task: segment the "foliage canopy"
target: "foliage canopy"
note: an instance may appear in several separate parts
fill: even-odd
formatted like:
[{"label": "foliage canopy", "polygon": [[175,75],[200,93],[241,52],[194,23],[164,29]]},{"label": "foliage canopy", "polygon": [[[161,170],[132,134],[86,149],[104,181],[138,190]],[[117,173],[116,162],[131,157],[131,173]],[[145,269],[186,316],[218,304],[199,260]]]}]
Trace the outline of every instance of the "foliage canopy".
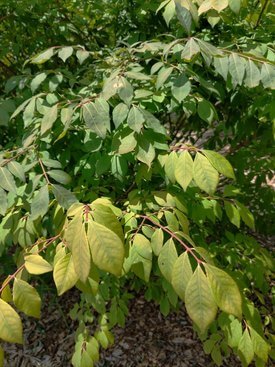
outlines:
[{"label": "foliage canopy", "polygon": [[[267,365],[269,357],[274,359],[271,308],[271,278],[274,273],[274,262],[270,253],[256,242],[252,232],[271,233],[273,191],[266,183],[267,177],[272,178],[272,150],[274,126],[275,51],[272,43],[274,8],[270,1],[223,0],[109,1],[67,1],[62,2],[30,1],[0,2],[2,16],[0,66],[5,76],[2,81],[3,90],[0,101],[0,124],[3,131],[0,138],[0,248],[2,285],[0,291],[0,339],[20,344],[23,338],[21,321],[16,310],[33,317],[40,317],[41,298],[33,283],[35,276],[51,272],[59,296],[75,286],[80,290],[80,299],[69,316],[79,321],[72,363],[75,367],[91,367],[98,360],[100,347],[106,348],[114,342],[111,330],[116,324],[124,326],[128,302],[134,292],[144,291],[146,299],[155,301],[164,315],[184,305],[204,345],[204,349],[218,366],[232,352],[238,355],[244,367],[254,361],[258,367]],[[12,275],[11,252],[16,268]],[[91,335],[91,324],[96,326],[96,332]],[[4,354],[0,347],[0,366]],[[17,34],[7,28],[11,23]]]}]

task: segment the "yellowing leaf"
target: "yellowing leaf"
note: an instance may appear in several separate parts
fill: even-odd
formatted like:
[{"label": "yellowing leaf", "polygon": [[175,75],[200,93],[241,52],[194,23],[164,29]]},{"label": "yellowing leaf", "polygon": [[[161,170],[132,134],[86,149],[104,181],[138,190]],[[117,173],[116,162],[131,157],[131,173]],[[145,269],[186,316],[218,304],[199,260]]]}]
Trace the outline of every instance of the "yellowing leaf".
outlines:
[{"label": "yellowing leaf", "polygon": [[164,237],[162,229],[159,228],[155,230],[151,238],[151,246],[153,251],[156,256],[159,256],[159,254],[163,245],[163,241]]},{"label": "yellowing leaf", "polygon": [[202,152],[207,158],[216,170],[225,176],[230,178],[235,179],[235,175],[232,167],[230,163],[225,157],[218,153],[214,151],[207,150],[203,150]]},{"label": "yellowing leaf", "polygon": [[172,273],[172,285],[179,297],[183,300],[185,299],[185,294],[186,288],[193,274],[193,273],[187,252],[182,253],[175,262]]},{"label": "yellowing leaf", "polygon": [[38,255],[29,255],[25,256],[25,266],[27,271],[31,274],[37,274],[35,275],[42,274],[52,271],[52,267],[42,256]]},{"label": "yellowing leaf", "polygon": [[250,334],[253,346],[254,352],[256,355],[266,363],[268,360],[268,356],[270,349],[270,347],[266,340],[259,335],[254,329],[250,327]]},{"label": "yellowing leaf", "polygon": [[91,259],[89,246],[84,225],[81,225],[75,233],[73,240],[71,244],[71,248],[74,266],[77,274],[82,282],[85,282],[87,279],[90,271],[91,263]]},{"label": "yellowing leaf", "polygon": [[18,309],[26,314],[26,315],[35,317],[40,319],[41,299],[36,289],[26,282],[20,279],[15,278],[13,288],[13,300],[15,305]]},{"label": "yellowing leaf", "polygon": [[185,191],[192,180],[193,176],[193,160],[190,154],[186,149],[184,152],[180,154],[179,158],[176,164],[175,173],[175,177],[177,182],[182,186]]},{"label": "yellowing leaf", "polygon": [[133,244],[130,250],[130,255],[131,259],[132,269],[136,275],[147,282],[149,281],[152,265],[152,250],[150,245],[150,241],[143,235],[139,234],[136,234],[134,239]]},{"label": "yellowing leaf", "polygon": [[92,258],[95,264],[101,269],[111,273],[117,276],[119,276],[121,273],[124,257],[124,246],[122,241],[117,234],[112,231],[108,228],[100,224],[93,221],[88,222],[88,240],[90,248],[91,248]]},{"label": "yellowing leaf", "polygon": [[235,205],[234,205],[230,202],[229,201],[225,201],[224,204],[226,214],[232,224],[234,224],[238,229],[240,226],[240,214],[238,210]]},{"label": "yellowing leaf", "polygon": [[1,339],[8,342],[15,343],[20,343],[20,345],[23,341],[22,330],[22,324],[19,316],[10,305],[1,299],[0,300],[0,339]]},{"label": "yellowing leaf", "polygon": [[238,287],[234,280],[224,271],[214,266],[205,263],[205,266],[210,283],[213,294],[217,304],[220,309],[227,313],[232,314],[241,319],[242,311],[242,304],[241,295]]},{"label": "yellowing leaf", "polygon": [[78,277],[75,271],[75,269],[71,253],[68,253],[57,261],[54,267],[53,276],[55,284],[57,289],[58,295],[61,295],[74,286],[78,280]]},{"label": "yellowing leaf", "polygon": [[193,168],[193,177],[198,187],[209,194],[213,194],[215,192],[219,179],[218,173],[215,168],[211,165],[207,158],[205,158],[202,154],[198,153],[197,153],[194,161]]},{"label": "yellowing leaf", "polygon": [[158,264],[161,272],[166,279],[171,283],[172,277],[172,273],[174,265],[178,257],[177,251],[173,240],[171,239],[165,243],[160,252],[158,259]]},{"label": "yellowing leaf", "polygon": [[175,172],[178,162],[178,156],[176,152],[171,152],[168,156],[167,160],[165,162],[165,172],[169,180],[173,183],[175,183],[176,179],[175,176]]},{"label": "yellowing leaf", "polygon": [[246,329],[243,334],[242,338],[240,340],[238,347],[238,353],[244,365],[248,366],[252,361],[254,356],[254,352],[253,345],[248,329]]},{"label": "yellowing leaf", "polygon": [[209,326],[215,318],[217,311],[217,306],[213,295],[210,286],[209,282],[207,278],[199,265],[197,267],[187,286],[185,294],[185,304],[187,312],[190,317],[194,323],[198,326],[202,333],[206,331]]}]

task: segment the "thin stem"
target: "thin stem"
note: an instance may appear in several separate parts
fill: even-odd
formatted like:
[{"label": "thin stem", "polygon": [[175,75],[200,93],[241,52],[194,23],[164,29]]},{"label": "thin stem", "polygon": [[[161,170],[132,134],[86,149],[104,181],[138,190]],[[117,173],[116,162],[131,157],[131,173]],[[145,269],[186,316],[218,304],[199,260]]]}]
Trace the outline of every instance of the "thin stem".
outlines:
[{"label": "thin stem", "polygon": [[[171,231],[166,227],[156,222],[148,216],[146,215],[138,215],[145,220],[147,220],[154,224],[156,226],[157,226],[167,233],[173,238],[179,242],[185,249],[188,252],[192,255],[199,265],[205,263],[197,257],[194,252],[192,248],[185,244],[176,234]],[[143,220],[142,225],[144,222]]]},{"label": "thin stem", "polygon": [[33,145],[29,147],[16,154],[16,155],[10,158],[4,160],[0,165],[0,167],[2,167],[6,165],[10,162],[14,160],[25,153],[27,151],[35,147]]},{"label": "thin stem", "polygon": [[51,183],[45,170],[45,168],[41,159],[39,158],[38,160],[42,170],[43,174],[43,177],[44,175],[46,181],[48,185],[51,185]]},{"label": "thin stem", "polygon": [[264,12],[268,4],[269,0],[266,0],[262,8],[258,18],[255,26],[254,29],[256,29],[259,25]]}]

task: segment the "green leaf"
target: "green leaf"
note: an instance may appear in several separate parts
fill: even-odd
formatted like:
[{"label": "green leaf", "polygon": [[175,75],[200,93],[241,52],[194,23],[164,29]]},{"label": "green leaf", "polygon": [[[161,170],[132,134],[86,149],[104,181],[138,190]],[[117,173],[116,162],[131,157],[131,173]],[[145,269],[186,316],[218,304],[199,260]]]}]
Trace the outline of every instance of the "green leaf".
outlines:
[{"label": "green leaf", "polygon": [[253,230],[255,230],[255,223],[253,215],[245,206],[237,201],[236,200],[236,205],[239,211],[241,218],[246,225]]},{"label": "green leaf", "polygon": [[184,152],[179,155],[179,158],[176,165],[175,174],[175,178],[177,182],[181,185],[185,191],[192,180],[193,176],[193,160],[190,154],[186,149]]},{"label": "green leaf", "polygon": [[247,366],[252,362],[254,356],[254,352],[253,345],[248,329],[245,329],[245,330],[239,343],[238,348],[238,353],[244,365]]},{"label": "green leaf", "polygon": [[58,295],[61,295],[74,286],[78,280],[78,277],[75,271],[75,269],[71,253],[68,253],[57,261],[54,267],[53,276],[55,284],[57,289]]},{"label": "green leaf", "polygon": [[0,215],[5,215],[8,208],[8,201],[7,194],[0,186]]},{"label": "green leaf", "polygon": [[228,80],[227,79],[229,68],[229,61],[228,57],[215,57],[214,60],[214,65],[216,72],[220,74],[224,79],[224,80]]},{"label": "green leaf", "polygon": [[173,240],[171,239],[164,244],[159,254],[158,261],[159,268],[163,276],[171,283],[172,277],[173,268],[176,261],[178,257],[177,251]]},{"label": "green leaf", "polygon": [[81,66],[83,62],[89,57],[90,53],[88,51],[84,50],[79,50],[76,52],[76,56],[80,64]]},{"label": "green leaf", "polygon": [[177,182],[176,181],[175,172],[178,165],[178,158],[179,160],[177,153],[173,151],[169,154],[167,159],[165,163],[164,170],[165,168],[165,173],[170,181],[173,183]]},{"label": "green leaf", "polygon": [[32,93],[34,93],[47,77],[47,73],[43,72],[39,74],[34,77],[30,84],[31,89]]},{"label": "green leaf", "polygon": [[55,197],[57,201],[63,208],[67,209],[73,204],[78,201],[73,193],[59,185],[55,184],[53,185],[52,183],[52,190]]},{"label": "green leaf", "polygon": [[193,274],[187,251],[185,251],[185,252],[181,254],[175,262],[172,273],[172,280],[171,282],[173,287],[180,298],[184,301],[185,297],[185,294],[187,286]]},{"label": "green leaf", "polygon": [[163,67],[158,74],[156,82],[156,88],[157,90],[160,89],[169,77],[173,70],[173,67],[171,67],[167,68]]},{"label": "green leaf", "polygon": [[193,57],[199,53],[200,52],[200,48],[197,42],[192,38],[190,38],[186,44],[181,54],[181,58],[187,61],[191,61]]},{"label": "green leaf", "polygon": [[40,318],[41,299],[37,291],[31,285],[24,281],[20,279],[15,278],[13,288],[13,300],[16,307],[27,315],[33,317]]},{"label": "green leaf", "polygon": [[252,88],[253,88],[259,85],[261,77],[260,72],[258,68],[254,62],[249,59],[247,63],[246,64],[246,74],[244,82],[247,87]]},{"label": "green leaf", "polygon": [[127,118],[129,110],[129,108],[126,104],[122,103],[120,103],[114,108],[113,113],[113,121],[115,125],[116,128],[118,128]]},{"label": "green leaf", "polygon": [[117,276],[121,274],[124,257],[124,247],[123,243],[116,233],[115,233],[108,228],[101,224],[97,223],[93,221],[89,221],[88,226],[88,240],[90,248],[91,248],[92,258],[95,264],[101,269],[111,273]]},{"label": "green leaf", "polygon": [[235,348],[238,347],[240,340],[242,336],[242,326],[241,322],[237,319],[234,319],[228,326],[225,330],[228,342],[228,344],[231,348]]},{"label": "green leaf", "polygon": [[241,1],[243,0],[228,0],[229,6],[232,11],[237,14],[239,13],[241,6]]},{"label": "green leaf", "polygon": [[217,11],[217,12],[221,12],[223,10],[227,7],[228,7],[228,0],[207,0],[203,1],[198,10],[199,15],[201,15],[203,13],[207,12],[211,9],[213,9]]},{"label": "green leaf", "polygon": [[0,167],[0,188],[1,186],[4,190],[16,193],[16,186],[15,181],[13,177],[6,167]]},{"label": "green leaf", "polygon": [[208,101],[204,99],[200,99],[198,102],[198,114],[201,119],[210,124],[212,123],[214,119],[217,119],[217,113],[213,105]]},{"label": "green leaf", "polygon": [[50,59],[54,54],[54,48],[51,48],[39,54],[33,58],[31,60],[32,63],[36,64],[40,64],[44,63]]},{"label": "green leaf", "polygon": [[133,244],[130,250],[130,255],[131,267],[134,273],[139,277],[145,281],[149,282],[152,265],[152,251],[151,247],[150,242],[144,235],[140,234],[136,234],[134,238]]},{"label": "green leaf", "polygon": [[204,157],[201,153],[197,153],[194,161],[193,168],[193,177],[198,187],[202,190],[206,192],[210,195],[214,193],[218,184],[219,178],[218,173],[209,162],[207,158]]},{"label": "green leaf", "polygon": [[133,88],[126,78],[122,77],[119,78],[119,83],[118,94],[122,101],[128,105],[131,101],[133,97]]},{"label": "green leaf", "polygon": [[145,121],[145,119],[141,111],[138,107],[134,106],[131,107],[127,120],[128,126],[133,130],[139,133]]},{"label": "green leaf", "polygon": [[188,35],[190,35],[191,31],[192,23],[192,16],[190,11],[185,6],[184,7],[185,3],[179,0],[175,0],[176,9],[176,13],[179,20]]},{"label": "green leaf", "polygon": [[231,74],[233,85],[241,85],[243,81],[244,76],[246,67],[246,62],[243,58],[239,57],[236,53],[232,53],[229,57],[229,73]]},{"label": "green leaf", "polygon": [[73,52],[73,48],[69,46],[67,47],[62,47],[58,52],[58,57],[62,59],[63,62],[67,62],[65,61],[71,56]]},{"label": "green leaf", "polygon": [[56,170],[51,170],[47,172],[48,175],[56,181],[62,184],[69,184],[71,181],[71,177],[65,172],[64,171],[55,169]]},{"label": "green leaf", "polygon": [[240,226],[240,214],[238,210],[235,205],[234,205],[230,202],[229,201],[225,201],[224,204],[226,214],[232,224],[234,224],[238,229]]},{"label": "green leaf", "polygon": [[72,239],[71,248],[73,260],[75,271],[81,281],[85,283],[89,275],[91,266],[91,259],[89,246],[84,225],[81,225],[75,233]]},{"label": "green leaf", "polygon": [[18,315],[10,305],[1,299],[0,300],[0,339],[1,339],[8,342],[14,343],[18,343],[22,344],[23,340],[22,329],[22,324],[19,316]]},{"label": "green leaf", "polygon": [[271,65],[267,63],[263,63],[262,65],[261,72],[261,81],[264,87],[267,88],[275,89],[275,66]]},{"label": "green leaf", "polygon": [[38,274],[43,274],[49,272],[53,270],[51,265],[41,256],[37,254],[33,254],[35,255],[29,255],[25,256],[25,267],[27,271],[31,274],[40,275]]},{"label": "green leaf", "polygon": [[230,178],[235,179],[235,176],[234,171],[230,163],[225,157],[218,153],[214,151],[208,150],[203,150],[202,152],[207,158],[215,169],[219,172],[225,176]]},{"label": "green leaf", "polygon": [[58,110],[58,104],[56,104],[50,108],[46,110],[46,112],[43,117],[41,123],[41,135],[45,134],[45,133],[51,129],[53,125],[57,118]]},{"label": "green leaf", "polygon": [[144,163],[149,167],[151,167],[151,164],[155,157],[155,150],[153,146],[150,141],[145,138],[142,135],[138,137],[138,144],[136,150],[137,150],[136,157],[138,160]]},{"label": "green leaf", "polygon": [[110,131],[110,125],[109,106],[108,102],[102,98],[97,98],[94,102],[90,102],[82,104],[83,117],[87,127],[94,132],[100,137],[104,139],[106,135],[107,131]]},{"label": "green leaf", "polygon": [[165,9],[163,13],[163,16],[167,25],[168,26],[175,13],[175,2],[172,0],[173,1],[169,1],[167,5],[166,4]]},{"label": "green leaf", "polygon": [[271,348],[270,347],[266,340],[259,335],[254,329],[250,327],[249,330],[250,330],[250,334],[253,346],[254,352],[258,357],[266,363],[267,363],[268,359],[268,355]]},{"label": "green leaf", "polygon": [[162,248],[163,244],[164,236],[163,232],[161,228],[157,228],[154,232],[151,238],[151,246],[153,251],[156,256],[159,256],[159,254]]},{"label": "green leaf", "polygon": [[172,85],[171,92],[172,94],[176,99],[180,104],[190,93],[191,89],[191,84],[187,77],[184,75],[180,75],[180,76],[176,78],[173,82],[173,87]]},{"label": "green leaf", "polygon": [[46,214],[49,208],[49,196],[48,185],[44,185],[46,186],[41,187],[38,192],[36,196],[34,198],[31,203],[31,215],[29,219],[34,220],[41,216],[42,217]]},{"label": "green leaf", "polygon": [[241,318],[242,312],[242,301],[240,292],[238,287],[234,280],[224,271],[214,266],[205,263],[205,267],[208,276],[213,294],[217,304],[219,308],[223,311],[234,315],[239,318]]},{"label": "green leaf", "polygon": [[207,278],[199,265],[197,267],[187,286],[185,293],[185,303],[186,309],[188,314],[192,320],[198,327],[203,334],[215,318],[217,311],[217,306],[212,293],[209,282]]},{"label": "green leaf", "polygon": [[9,170],[14,176],[18,178],[23,182],[25,182],[25,173],[23,168],[22,165],[15,161],[10,161],[7,166]]}]

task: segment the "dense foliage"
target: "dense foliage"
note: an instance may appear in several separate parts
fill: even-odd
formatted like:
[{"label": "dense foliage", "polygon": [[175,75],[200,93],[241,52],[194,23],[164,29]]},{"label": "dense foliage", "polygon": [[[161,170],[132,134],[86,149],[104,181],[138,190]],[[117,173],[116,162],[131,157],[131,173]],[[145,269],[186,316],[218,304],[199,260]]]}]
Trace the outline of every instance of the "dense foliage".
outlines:
[{"label": "dense foliage", "polygon": [[[121,1],[24,1],[1,2],[0,65],[3,74],[3,90],[0,102],[0,211],[0,275],[3,279],[0,291],[0,338],[8,342],[23,343],[22,326],[17,310],[34,317],[40,317],[41,298],[33,283],[39,284],[39,275],[51,284],[47,273],[51,272],[59,296],[75,286],[80,290],[80,299],[69,315],[79,322],[72,366],[90,367],[98,360],[100,347],[106,348],[114,342],[111,330],[117,323],[124,327],[128,302],[136,292],[144,292],[146,299],[155,301],[164,315],[185,306],[204,347],[218,366],[232,352],[239,356],[243,367],[254,361],[258,367],[266,365],[273,358],[272,281],[274,262],[269,251],[258,244],[253,235],[254,231],[272,234],[272,189],[265,181],[273,175],[272,149],[274,130],[275,51],[272,43],[274,11],[271,1],[211,0]],[[4,353],[0,346],[0,366],[3,365]]]}]

